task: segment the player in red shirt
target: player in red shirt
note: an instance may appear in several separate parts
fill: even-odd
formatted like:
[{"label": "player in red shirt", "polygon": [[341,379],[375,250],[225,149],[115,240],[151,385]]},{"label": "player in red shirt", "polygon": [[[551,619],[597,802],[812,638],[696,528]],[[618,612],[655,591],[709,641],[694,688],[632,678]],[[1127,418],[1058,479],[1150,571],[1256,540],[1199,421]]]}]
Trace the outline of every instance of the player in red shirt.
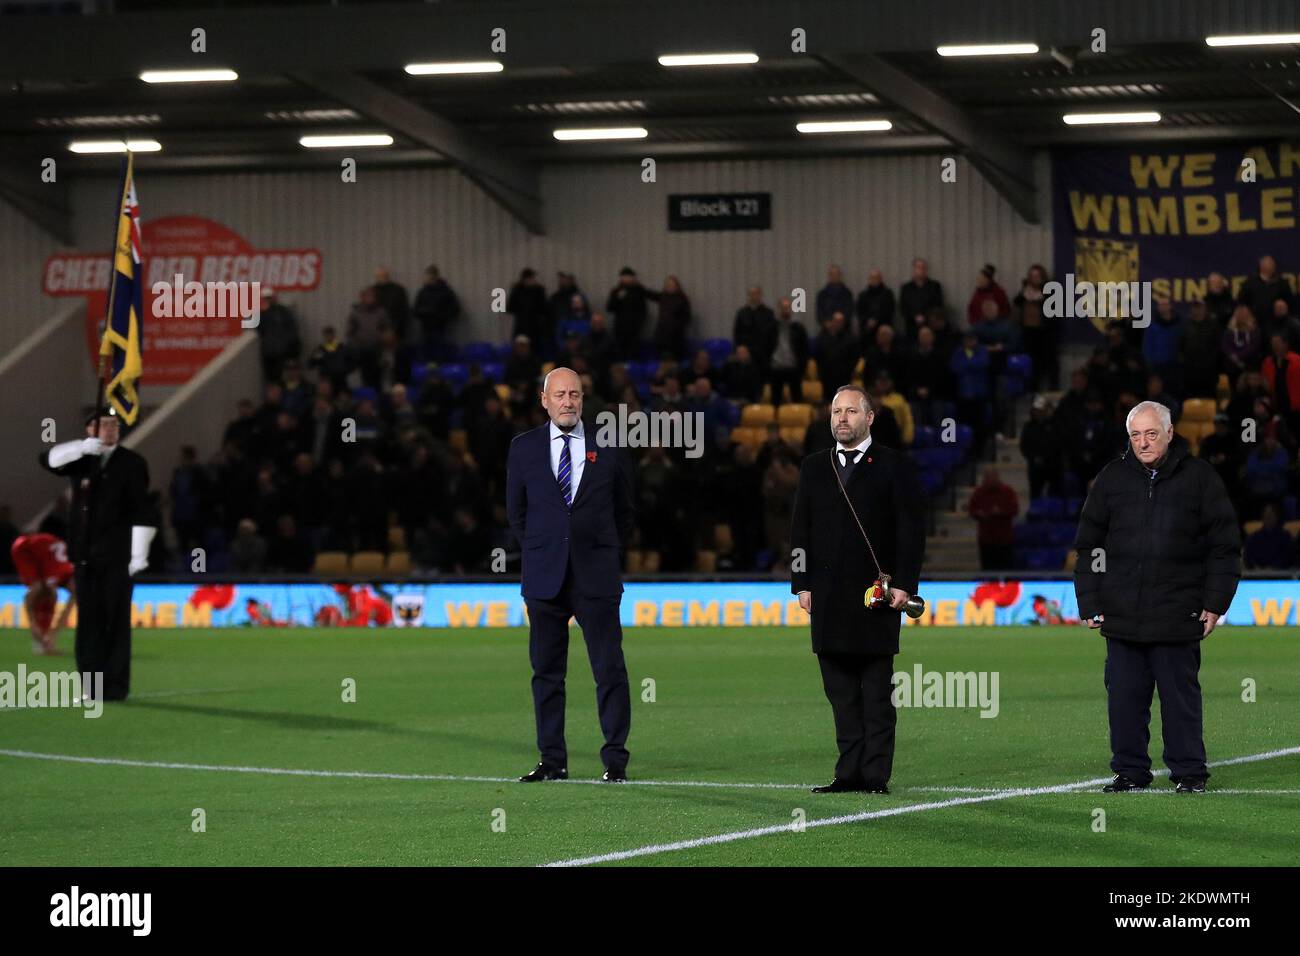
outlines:
[{"label": "player in red shirt", "polygon": [[[63,628],[75,603],[74,567],[67,559],[66,543],[55,535],[40,533],[19,536],[11,545],[11,557],[21,581],[28,589],[23,600],[33,637],[33,650],[38,656],[61,654],[54,646],[56,632]],[[57,622],[53,622],[58,600],[58,587],[65,587],[70,593]]]}]

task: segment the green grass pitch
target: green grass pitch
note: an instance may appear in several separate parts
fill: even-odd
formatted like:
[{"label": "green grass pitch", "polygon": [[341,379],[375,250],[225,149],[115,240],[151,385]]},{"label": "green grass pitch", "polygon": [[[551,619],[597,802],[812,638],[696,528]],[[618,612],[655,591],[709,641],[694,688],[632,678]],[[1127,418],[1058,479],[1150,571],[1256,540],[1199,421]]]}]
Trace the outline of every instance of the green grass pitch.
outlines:
[{"label": "green grass pitch", "polygon": [[[891,795],[812,795],[805,787],[828,780],[836,757],[831,716],[804,630],[753,629],[629,629],[624,640],[634,701],[629,785],[384,778],[365,774],[506,778],[528,771],[536,760],[524,630],[264,630],[136,631],[132,699],[89,721],[77,710],[10,710],[0,714],[0,750],[195,767],[71,762],[0,753],[0,865],[527,865],[566,861],[762,828],[888,809],[945,803],[991,790],[1073,784],[1109,775],[1101,637],[1082,628],[908,628],[895,670],[998,671],[1001,713],[987,720],[974,709],[901,709]],[[626,865],[1295,865],[1300,828],[1300,754],[1217,768],[1205,796],[1175,796],[1166,777],[1145,793],[1111,796],[1088,790],[1004,797],[658,852],[616,861]],[[1223,628],[1205,643],[1202,672],[1209,759],[1217,761],[1300,746],[1300,656],[1290,628]],[[568,721],[571,778],[592,782],[601,772],[593,684],[579,630],[571,631]],[[25,633],[0,631],[0,671],[72,668],[72,658],[32,658]],[[1152,726],[1154,767],[1161,767],[1158,706]],[[781,787],[689,786],[684,782],[787,784]],[[269,768],[327,771],[319,776],[267,774]],[[342,701],[346,678],[356,680],[356,702]],[[1241,700],[1246,678],[1256,682],[1256,702]],[[206,832],[191,830],[196,808],[206,815]],[[1105,832],[1094,832],[1094,810],[1105,809]],[[645,679],[654,680],[654,702],[642,700]]]}]

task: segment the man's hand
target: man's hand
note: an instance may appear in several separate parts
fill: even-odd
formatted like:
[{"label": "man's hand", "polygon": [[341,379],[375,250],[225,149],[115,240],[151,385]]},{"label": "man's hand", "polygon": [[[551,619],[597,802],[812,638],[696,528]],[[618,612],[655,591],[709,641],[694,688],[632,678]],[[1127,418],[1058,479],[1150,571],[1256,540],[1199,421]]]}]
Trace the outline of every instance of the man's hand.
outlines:
[{"label": "man's hand", "polygon": [[1211,632],[1216,628],[1221,616],[1208,610],[1203,610],[1199,618],[1203,623],[1203,637],[1208,637]]},{"label": "man's hand", "polygon": [[799,606],[807,613],[811,614],[811,592],[806,590],[798,592],[798,598]]},{"label": "man's hand", "polygon": [[1086,620],[1088,627],[1092,629],[1098,629],[1104,622],[1104,615],[1099,614],[1094,617]]},{"label": "man's hand", "polygon": [[897,588],[890,588],[890,608],[896,610],[901,610],[910,598],[909,594]]},{"label": "man's hand", "polygon": [[103,445],[101,440],[96,437],[87,437],[81,441],[81,452],[83,456],[89,455],[100,456],[103,452]]}]

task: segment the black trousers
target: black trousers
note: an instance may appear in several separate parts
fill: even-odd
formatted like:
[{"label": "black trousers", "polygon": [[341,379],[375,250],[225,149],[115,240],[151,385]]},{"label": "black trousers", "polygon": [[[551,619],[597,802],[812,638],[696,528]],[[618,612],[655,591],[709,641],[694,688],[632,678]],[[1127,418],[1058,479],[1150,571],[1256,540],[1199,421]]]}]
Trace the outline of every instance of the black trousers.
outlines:
[{"label": "black trousers", "polygon": [[1140,783],[1150,783],[1149,728],[1153,690],[1158,688],[1163,738],[1163,760],[1170,771],[1171,780],[1209,778],[1202,729],[1202,701],[1198,675],[1201,657],[1201,642],[1145,643],[1108,639],[1105,671],[1113,771]]},{"label": "black trousers", "polygon": [[603,765],[608,769],[624,769],[630,757],[625,745],[630,729],[630,691],[623,653],[619,595],[592,597],[582,595],[575,584],[571,563],[559,592],[552,600],[526,599],[530,625],[530,655],[538,750],[545,764],[567,768],[567,749],[564,736],[569,635],[568,619],[574,616],[582,630],[595,682],[599,720],[605,743],[600,752]]},{"label": "black trousers", "polygon": [[[131,602],[133,583],[125,561],[115,562],[91,562],[77,565],[75,575],[77,594],[77,618],[75,648],[77,668],[80,673],[103,673],[103,699],[108,700],[125,700],[129,692],[131,645]],[[83,695],[93,696],[93,685],[83,688]]]},{"label": "black trousers", "polygon": [[893,655],[818,654],[825,692],[833,712],[839,756],[834,775],[840,780],[885,784],[891,777],[897,715],[892,700]]},{"label": "black trousers", "polygon": [[774,369],[769,370],[767,378],[771,388],[771,397],[773,406],[779,406],[782,402],[782,394],[783,386],[788,384],[790,388],[791,400],[794,404],[803,402],[802,393],[802,385],[804,373],[804,369],[800,368]]}]

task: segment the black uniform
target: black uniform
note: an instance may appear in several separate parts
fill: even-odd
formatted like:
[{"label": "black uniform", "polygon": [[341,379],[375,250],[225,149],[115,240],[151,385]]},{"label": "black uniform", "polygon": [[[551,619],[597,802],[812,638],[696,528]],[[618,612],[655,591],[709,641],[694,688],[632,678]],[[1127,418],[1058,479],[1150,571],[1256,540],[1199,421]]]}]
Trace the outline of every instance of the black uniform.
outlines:
[{"label": "black uniform", "polygon": [[148,497],[148,465],[140,454],[118,445],[106,456],[87,455],[55,469],[50,466],[48,450],[40,456],[43,467],[71,479],[73,493],[68,540],[70,560],[74,563],[78,605],[75,650],[79,673],[104,673],[104,700],[124,700],[129,693],[132,579],[129,572],[133,526],[157,526]]},{"label": "black uniform", "polygon": [[805,570],[792,572],[792,592],[811,591],[812,646],[821,666],[825,692],[832,707],[840,756],[834,776],[839,780],[884,785],[892,771],[896,717],[892,701],[893,656],[899,651],[901,611],[866,607],[863,597],[879,574],[836,480],[837,469],[883,571],[891,576],[891,586],[915,595],[924,551],[922,501],[916,469],[910,458],[873,440],[855,464],[841,466],[837,448],[810,453],[803,461],[794,506],[791,536],[791,549],[803,549]]},{"label": "black uniform", "polygon": [[[1113,772],[1144,786],[1152,780],[1148,753],[1150,708],[1153,689],[1159,689],[1166,764],[1173,780],[1204,780],[1209,776],[1202,733],[1202,705],[1198,677],[1203,609],[1221,615],[1227,612],[1240,578],[1241,545],[1237,517],[1223,483],[1212,465],[1193,456],[1182,436],[1175,436],[1163,462],[1152,472],[1129,450],[1100,471],[1085,503],[1076,540],[1075,585],[1081,619],[1104,615],[1100,631],[1107,640],[1106,676]],[[1093,571],[1097,548],[1104,549],[1104,570]]]}]

